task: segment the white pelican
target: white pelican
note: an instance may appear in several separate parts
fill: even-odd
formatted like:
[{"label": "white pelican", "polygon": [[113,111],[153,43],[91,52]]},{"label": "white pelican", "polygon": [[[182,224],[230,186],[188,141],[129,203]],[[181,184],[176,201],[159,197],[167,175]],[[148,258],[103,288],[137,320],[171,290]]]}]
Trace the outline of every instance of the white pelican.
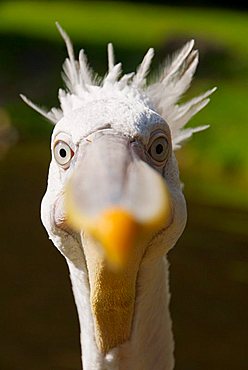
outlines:
[{"label": "white pelican", "polygon": [[174,366],[174,346],[169,309],[168,265],[166,254],[173,247],[183,231],[186,220],[186,207],[179,176],[174,150],[180,147],[181,143],[195,132],[203,130],[206,126],[195,128],[183,128],[191,117],[207,105],[213,89],[179,106],[178,101],[189,86],[198,63],[198,52],[193,50],[194,40],[188,42],[165,67],[153,83],[147,84],[146,79],[154,52],[150,48],[136,72],[122,75],[121,64],[115,64],[112,44],[108,44],[108,72],[104,78],[98,78],[89,67],[84,52],[80,51],[78,61],[74,55],[73,48],[69,38],[62,28],[57,26],[66,43],[68,55],[62,70],[66,88],[59,90],[60,109],[53,108],[48,112],[38,107],[25,97],[21,96],[29,105],[55,124],[51,142],[52,159],[49,172],[47,190],[43,199],[41,209],[42,221],[52,242],[64,256],[68,265],[81,328],[82,365],[84,370],[171,370]]}]

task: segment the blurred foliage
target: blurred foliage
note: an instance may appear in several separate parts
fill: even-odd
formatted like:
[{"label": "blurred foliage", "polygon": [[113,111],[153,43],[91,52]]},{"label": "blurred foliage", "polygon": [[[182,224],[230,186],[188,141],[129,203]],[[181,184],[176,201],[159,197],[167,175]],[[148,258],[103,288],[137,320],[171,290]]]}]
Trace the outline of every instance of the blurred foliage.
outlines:
[{"label": "blurred foliage", "polygon": [[37,2],[27,1],[0,2],[1,30],[42,38],[57,40],[58,36],[54,24],[57,19],[69,32],[75,42],[82,41],[97,43],[111,40],[119,46],[125,46],[129,48],[146,47],[150,44],[157,47],[169,36],[179,34],[189,37],[202,36],[218,41],[222,44],[232,47],[234,51],[244,52],[247,47],[246,39],[247,35],[247,14],[222,10],[187,8],[173,8],[143,4],[135,4],[120,2],[107,2],[103,1],[81,2],[41,1]]},{"label": "blurred foliage", "polygon": [[219,9],[153,6],[154,5],[114,2],[42,2],[13,1],[0,3],[0,67],[1,101],[10,115],[13,124],[18,128],[20,140],[37,140],[46,139],[46,146],[51,127],[21,102],[18,96],[19,92],[26,94],[36,102],[46,105],[57,105],[57,89],[61,86],[60,67],[65,57],[64,45],[54,25],[56,19],[65,28],[74,42],[76,51],[81,47],[85,48],[91,64],[100,74],[104,74],[106,69],[106,45],[110,40],[115,44],[117,59],[122,61],[125,73],[136,68],[148,47],[155,47],[156,55],[153,69],[156,70],[168,53],[172,53],[190,38],[194,38],[200,51],[200,63],[193,86],[185,98],[192,96],[216,85],[220,88],[214,95],[210,104],[190,122],[190,125],[211,124],[211,128],[193,138],[191,142],[178,152],[184,180],[189,196],[214,203],[224,203],[247,208],[248,162],[247,148],[248,126],[248,110],[246,102],[248,95],[248,14]]}]

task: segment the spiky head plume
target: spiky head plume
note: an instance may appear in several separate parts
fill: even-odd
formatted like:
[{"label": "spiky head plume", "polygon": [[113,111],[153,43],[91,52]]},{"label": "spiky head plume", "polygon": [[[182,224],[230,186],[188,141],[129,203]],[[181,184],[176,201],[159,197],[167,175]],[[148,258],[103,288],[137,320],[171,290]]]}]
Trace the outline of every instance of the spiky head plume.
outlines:
[{"label": "spiky head plume", "polygon": [[73,47],[69,37],[57,22],[56,24],[58,29],[65,42],[67,48],[68,56],[64,62],[62,75],[65,83],[66,89],[60,89],[58,95],[60,103],[60,108],[52,108],[49,112],[36,105],[23,95],[21,95],[22,99],[32,108],[49,120],[55,124],[67,113],[83,105],[88,100],[95,97],[99,93],[107,93],[110,87],[116,91],[132,90],[132,93],[136,93],[141,95],[143,99],[149,101],[155,111],[159,113],[169,125],[171,130],[173,145],[173,149],[180,148],[182,142],[193,135],[193,133],[201,131],[209,126],[202,126],[194,128],[185,128],[185,126],[194,115],[207,105],[209,101],[209,96],[217,89],[214,88],[195,98],[183,104],[178,104],[179,100],[189,87],[196,69],[198,62],[198,51],[193,49],[194,45],[194,39],[187,43],[171,60],[167,60],[167,62],[155,81],[147,86],[146,79],[149,72],[152,59],[155,52],[151,47],[146,54],[142,62],[135,72],[127,74],[122,74],[122,67],[121,63],[115,64],[114,53],[112,43],[108,44],[108,72],[104,78],[99,78],[91,69],[88,64],[84,49],[80,50],[78,60],[75,59]]}]

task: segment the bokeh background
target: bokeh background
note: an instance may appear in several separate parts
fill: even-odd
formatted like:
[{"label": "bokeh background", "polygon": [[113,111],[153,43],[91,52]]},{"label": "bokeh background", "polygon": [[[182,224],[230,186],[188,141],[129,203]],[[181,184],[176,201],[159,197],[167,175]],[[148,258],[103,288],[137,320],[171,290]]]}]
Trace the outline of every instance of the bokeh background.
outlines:
[{"label": "bokeh background", "polygon": [[239,0],[229,6],[228,2],[192,2],[132,2],[17,1],[0,1],[0,218],[1,240],[0,286],[1,292],[0,315],[0,370],[80,370],[79,337],[78,323],[65,261],[49,241],[40,221],[39,211],[41,198],[45,191],[50,154],[49,143],[52,126],[23,103],[18,94],[23,93],[39,104],[49,107],[57,105],[57,90],[62,84],[60,73],[66,54],[65,47],[55,27],[56,19],[66,29],[74,43],[76,52],[83,46],[94,69],[103,75],[106,70],[106,45],[110,40],[114,43],[117,61],[123,61],[124,72],[133,71],[140,62],[149,46],[156,49],[153,71],[157,69],[168,53],[172,53],[193,37],[200,52],[200,64],[191,88],[185,99],[214,86],[219,86],[209,105],[191,121],[189,125],[211,124],[211,128],[194,136],[177,154],[187,197],[189,218],[186,232],[170,254],[172,299],[171,306],[176,344],[176,370],[246,370],[248,361],[248,298],[248,110],[248,12]]}]

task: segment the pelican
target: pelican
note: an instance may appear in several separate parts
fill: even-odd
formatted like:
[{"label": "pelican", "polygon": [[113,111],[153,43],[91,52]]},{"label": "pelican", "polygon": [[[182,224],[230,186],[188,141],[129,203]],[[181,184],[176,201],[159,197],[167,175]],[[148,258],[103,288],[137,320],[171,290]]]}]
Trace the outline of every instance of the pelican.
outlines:
[{"label": "pelican", "polygon": [[170,298],[167,253],[175,244],[184,230],[187,212],[174,151],[181,147],[182,142],[208,126],[184,128],[190,118],[208,104],[213,89],[183,104],[177,102],[189,87],[198,63],[198,51],[194,49],[194,40],[189,42],[165,64],[156,80],[148,85],[147,78],[154,52],[151,47],[135,73],[122,74],[121,62],[116,64],[112,44],[108,44],[108,71],[102,79],[92,71],[88,63],[83,49],[76,60],[70,39],[61,26],[56,24],[66,44],[68,55],[63,67],[64,88],[58,92],[60,107],[44,110],[22,95],[23,100],[55,125],[51,140],[51,159],[47,188],[41,206],[41,219],[51,240],[65,258],[68,266],[80,324],[82,366],[84,370],[172,370],[174,366],[174,344],[169,306]]}]

